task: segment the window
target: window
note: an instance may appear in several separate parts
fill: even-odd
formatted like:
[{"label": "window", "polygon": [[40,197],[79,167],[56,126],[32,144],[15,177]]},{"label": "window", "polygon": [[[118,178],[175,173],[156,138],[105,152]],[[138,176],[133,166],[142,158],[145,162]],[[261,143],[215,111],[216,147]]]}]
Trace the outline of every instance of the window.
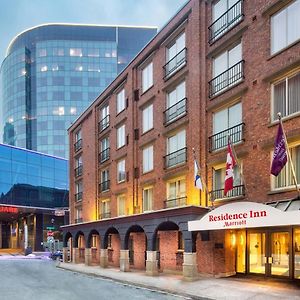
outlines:
[{"label": "window", "polygon": [[[277,177],[271,177],[274,178],[274,188],[293,187],[294,185],[291,167],[289,160],[285,166],[281,171]],[[291,157],[294,167],[296,175],[297,181],[299,184],[300,180],[300,145],[296,145],[298,146],[289,147],[290,149]]]},{"label": "window", "polygon": [[82,156],[80,156],[76,158],[75,161],[75,176],[77,177],[82,175]]},{"label": "window", "polygon": [[101,212],[100,219],[109,218],[111,215],[110,204],[110,200],[103,200],[101,203]]},{"label": "window", "polygon": [[99,57],[100,55],[100,50],[96,48],[89,48],[88,51],[88,57]]},{"label": "window", "polygon": [[149,172],[149,171],[153,170],[153,145],[152,145],[148,147],[143,149],[143,173]]},{"label": "window", "polygon": [[83,184],[82,180],[78,181],[75,184],[75,199],[76,201],[80,201],[82,200]]},{"label": "window", "polygon": [[148,187],[143,189],[143,212],[150,211],[154,208],[152,208],[153,198],[153,187]]},{"label": "window", "polygon": [[213,113],[213,136],[211,137],[211,141],[210,150],[216,150],[227,146],[228,142],[228,135],[230,135],[231,141],[234,143],[238,142],[242,140],[242,105],[239,101],[239,103],[233,105],[217,112]]},{"label": "window", "polygon": [[126,215],[126,199],[125,195],[121,195],[117,196],[118,213],[118,216],[122,216]]},{"label": "window", "polygon": [[185,100],[186,95],[185,82],[182,82],[173,90],[167,94],[167,108],[165,112],[165,123],[168,123],[176,119],[184,114],[185,114],[186,110],[186,98]]},{"label": "window", "polygon": [[225,51],[213,59],[213,79],[210,83],[210,96],[211,96],[240,81],[243,77],[242,52],[241,42],[232,48]]},{"label": "window", "polygon": [[143,109],[142,113],[143,117],[143,126],[142,130],[144,134],[146,132],[153,128],[153,104],[150,105]]},{"label": "window", "polygon": [[124,124],[118,128],[117,129],[117,149],[118,149],[125,145],[126,144],[125,133],[125,124]]},{"label": "window", "polygon": [[75,56],[82,57],[82,49],[80,48],[70,48],[70,56]]},{"label": "window", "polygon": [[153,84],[153,62],[150,62],[142,71],[142,91],[144,92],[150,88]]},{"label": "window", "polygon": [[166,167],[171,167],[176,165],[182,163],[186,162],[186,131],[182,130],[171,136],[167,139],[167,150],[166,163]]},{"label": "window", "polygon": [[275,14],[271,17],[271,53],[273,54],[277,52],[291,44],[296,41],[300,38],[300,17],[299,19],[300,11],[300,0],[297,0],[292,3],[280,11]]},{"label": "window", "polygon": [[43,57],[47,56],[47,50],[44,48],[42,48],[38,50],[38,57]]},{"label": "window", "polygon": [[78,130],[75,134],[75,142],[74,147],[75,151],[77,151],[81,149],[82,147],[82,141],[81,134],[81,130]]},{"label": "window", "polygon": [[100,111],[100,117],[99,128],[99,132],[103,131],[105,129],[109,126],[109,106],[107,105],[103,107]]},{"label": "window", "polygon": [[166,207],[172,207],[181,206],[186,204],[186,179],[184,178],[178,178],[167,182],[167,196]]},{"label": "window", "polygon": [[125,163],[125,159],[122,160],[117,163],[117,182],[119,183],[124,182],[126,178]]},{"label": "window", "polygon": [[100,188],[101,192],[109,190],[110,186],[109,173],[109,169],[104,169],[106,170],[101,171],[101,184]]},{"label": "window", "polygon": [[81,223],[82,221],[82,208],[80,207],[81,208],[76,208],[75,210],[75,214],[76,218],[75,219],[75,223]]},{"label": "window", "polygon": [[110,156],[109,139],[107,136],[106,138],[102,139],[100,143],[100,162],[103,162],[109,159]]},{"label": "window", "polygon": [[214,3],[212,7],[212,24],[209,28],[210,32],[210,42],[212,42],[221,36],[238,23],[242,18],[242,0],[219,0]]},{"label": "window", "polygon": [[167,63],[165,66],[165,77],[167,77],[173,73],[178,69],[185,64],[186,60],[185,43],[185,33],[182,33],[167,49],[166,56]]},{"label": "window", "polygon": [[117,114],[124,110],[125,108],[125,91],[123,88],[117,95]]},{"label": "window", "polygon": [[293,75],[280,80],[280,81],[272,85],[273,95],[273,112],[272,119],[277,121],[277,113],[281,111],[282,117],[284,117],[300,111],[300,72]]}]

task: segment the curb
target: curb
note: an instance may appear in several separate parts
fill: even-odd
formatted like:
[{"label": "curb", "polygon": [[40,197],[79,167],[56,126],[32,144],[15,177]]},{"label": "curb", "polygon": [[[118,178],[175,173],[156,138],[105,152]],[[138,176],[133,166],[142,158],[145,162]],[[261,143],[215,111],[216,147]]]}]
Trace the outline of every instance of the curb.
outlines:
[{"label": "curb", "polygon": [[147,285],[141,283],[133,282],[125,280],[118,279],[108,276],[97,274],[90,272],[75,270],[74,269],[61,266],[59,262],[56,266],[58,268],[76,273],[79,273],[94,277],[112,281],[116,282],[120,284],[132,287],[136,287],[147,290],[152,291],[159,292],[165,294],[169,294],[182,297],[193,300],[213,300],[212,298],[202,297],[197,296],[186,293],[181,292],[163,288],[159,288],[155,286]]}]

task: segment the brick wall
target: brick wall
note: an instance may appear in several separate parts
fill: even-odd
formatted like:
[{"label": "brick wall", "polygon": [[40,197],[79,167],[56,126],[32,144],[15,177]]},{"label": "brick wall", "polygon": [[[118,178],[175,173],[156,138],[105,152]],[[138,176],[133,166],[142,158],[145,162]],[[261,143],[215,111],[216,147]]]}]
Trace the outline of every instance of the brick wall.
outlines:
[{"label": "brick wall", "polygon": [[145,233],[131,233],[131,235],[130,235],[133,239],[134,262],[134,264],[130,266],[133,268],[136,269],[144,270],[145,268],[145,261],[146,241],[146,237]]}]

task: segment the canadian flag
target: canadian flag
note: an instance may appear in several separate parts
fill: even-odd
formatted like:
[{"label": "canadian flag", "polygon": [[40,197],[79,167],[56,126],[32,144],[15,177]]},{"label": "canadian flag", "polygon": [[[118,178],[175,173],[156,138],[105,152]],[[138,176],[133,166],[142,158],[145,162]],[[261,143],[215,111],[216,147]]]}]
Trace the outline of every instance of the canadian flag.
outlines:
[{"label": "canadian flag", "polygon": [[233,170],[236,164],[236,161],[234,157],[232,147],[230,141],[230,139],[228,139],[228,149],[226,165],[226,170],[224,186],[224,195],[226,196],[228,191],[232,190],[233,188],[234,177],[234,173]]}]

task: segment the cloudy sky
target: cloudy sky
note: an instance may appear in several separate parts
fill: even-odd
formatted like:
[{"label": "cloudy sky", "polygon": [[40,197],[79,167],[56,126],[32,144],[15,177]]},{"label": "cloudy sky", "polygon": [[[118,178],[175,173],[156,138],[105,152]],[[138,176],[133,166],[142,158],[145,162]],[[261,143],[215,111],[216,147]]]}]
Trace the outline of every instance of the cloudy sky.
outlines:
[{"label": "cloudy sky", "polygon": [[0,10],[0,64],[5,56],[6,49],[10,41],[20,32],[34,26],[45,23],[74,23],[118,25],[145,25],[162,27],[188,0],[0,0],[1,7]]}]

